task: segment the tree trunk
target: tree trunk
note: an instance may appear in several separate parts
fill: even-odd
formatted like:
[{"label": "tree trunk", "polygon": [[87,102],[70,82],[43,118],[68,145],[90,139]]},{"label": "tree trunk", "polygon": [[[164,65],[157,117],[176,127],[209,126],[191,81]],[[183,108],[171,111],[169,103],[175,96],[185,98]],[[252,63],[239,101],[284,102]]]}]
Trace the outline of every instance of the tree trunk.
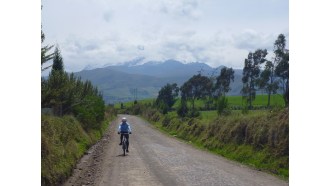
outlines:
[{"label": "tree trunk", "polygon": [[268,91],[268,102],[267,107],[270,107],[270,99],[271,93],[272,92]]},{"label": "tree trunk", "polygon": [[195,99],[193,97],[192,102],[192,109],[194,112],[194,101]]},{"label": "tree trunk", "polygon": [[289,105],[289,80],[287,80],[286,84],[286,88],[284,94],[285,106],[288,107]]}]

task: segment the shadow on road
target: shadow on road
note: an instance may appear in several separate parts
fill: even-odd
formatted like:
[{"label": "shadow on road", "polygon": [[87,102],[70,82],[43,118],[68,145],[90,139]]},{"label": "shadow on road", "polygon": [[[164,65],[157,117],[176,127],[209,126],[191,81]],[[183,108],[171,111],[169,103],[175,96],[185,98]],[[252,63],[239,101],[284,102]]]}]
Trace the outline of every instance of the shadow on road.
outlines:
[{"label": "shadow on road", "polygon": [[120,155],[115,156],[118,157],[123,157],[128,156],[128,154],[127,154],[124,156],[124,154],[120,154]]}]

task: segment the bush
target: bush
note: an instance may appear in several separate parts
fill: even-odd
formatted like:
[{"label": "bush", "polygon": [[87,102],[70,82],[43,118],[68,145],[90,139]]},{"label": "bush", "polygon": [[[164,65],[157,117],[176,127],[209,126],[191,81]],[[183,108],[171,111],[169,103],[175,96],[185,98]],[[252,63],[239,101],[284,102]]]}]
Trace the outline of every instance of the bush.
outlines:
[{"label": "bush", "polygon": [[186,100],[182,99],[181,100],[181,101],[177,110],[177,112],[178,116],[183,117],[187,116],[189,110],[188,109]]},{"label": "bush", "polygon": [[105,106],[103,101],[102,98],[93,96],[89,96],[85,98],[84,102],[80,104],[75,106],[73,110],[74,114],[81,123],[83,123],[83,127],[85,130],[92,129],[100,129],[101,123],[104,119]]},{"label": "bush", "polygon": [[189,111],[187,115],[189,116],[187,117],[195,118],[200,116],[200,112],[194,109],[194,110]]},{"label": "bush", "polygon": [[170,125],[171,121],[172,118],[168,115],[165,115],[165,116],[162,122],[162,126],[164,127],[168,127]]}]

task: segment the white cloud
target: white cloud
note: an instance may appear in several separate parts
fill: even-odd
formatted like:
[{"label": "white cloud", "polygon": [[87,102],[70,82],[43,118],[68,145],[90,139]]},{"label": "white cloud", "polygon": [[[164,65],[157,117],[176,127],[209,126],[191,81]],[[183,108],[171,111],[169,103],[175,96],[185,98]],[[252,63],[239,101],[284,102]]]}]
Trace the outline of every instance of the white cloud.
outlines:
[{"label": "white cloud", "polygon": [[237,48],[244,49],[250,51],[254,51],[259,48],[264,49],[264,48],[270,50],[272,49],[273,44],[275,41],[277,37],[277,35],[271,34],[258,33],[257,31],[250,29],[245,29],[247,30],[243,30],[241,33],[235,34],[233,40],[234,40],[234,44]]},{"label": "white cloud", "polygon": [[[150,0],[134,0],[129,3],[125,1],[105,0],[92,1],[86,0],[75,0],[67,1],[60,0],[56,1],[45,1],[43,11],[43,29],[46,35],[46,44],[53,44],[58,43],[62,51],[65,66],[67,71],[77,71],[83,69],[86,65],[97,66],[126,62],[139,57],[144,57],[144,61],[161,61],[169,59],[175,59],[186,62],[201,61],[215,67],[220,65],[224,65],[236,68],[242,68],[244,60],[249,52],[262,47],[272,51],[273,44],[278,34],[283,33],[288,37],[288,16],[267,14],[267,16],[253,15],[254,11],[244,12],[236,12],[231,10],[257,9],[259,4],[263,8],[276,9],[269,12],[283,11],[288,3],[283,1],[272,2],[256,1],[252,3],[254,7],[248,7],[250,4],[239,1],[235,3],[226,1],[204,0],[162,0],[158,1]],[[247,23],[247,15],[250,19]],[[240,7],[241,3],[245,7]]]},{"label": "white cloud", "polygon": [[198,9],[198,7],[199,1],[195,0],[184,0],[180,1],[176,0],[167,0],[163,1],[160,1],[159,8],[160,11],[165,14],[169,14],[175,17],[175,18],[179,18],[198,19],[200,15],[201,16],[202,13],[200,9]]}]

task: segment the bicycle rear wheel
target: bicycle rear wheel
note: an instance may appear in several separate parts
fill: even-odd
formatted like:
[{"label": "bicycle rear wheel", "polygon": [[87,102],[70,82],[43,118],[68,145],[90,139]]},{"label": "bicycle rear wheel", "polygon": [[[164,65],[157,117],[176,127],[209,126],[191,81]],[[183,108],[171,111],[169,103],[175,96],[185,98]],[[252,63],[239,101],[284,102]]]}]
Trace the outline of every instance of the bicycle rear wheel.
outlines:
[{"label": "bicycle rear wheel", "polygon": [[126,153],[127,145],[126,138],[124,137],[122,144],[123,154],[124,157]]}]

